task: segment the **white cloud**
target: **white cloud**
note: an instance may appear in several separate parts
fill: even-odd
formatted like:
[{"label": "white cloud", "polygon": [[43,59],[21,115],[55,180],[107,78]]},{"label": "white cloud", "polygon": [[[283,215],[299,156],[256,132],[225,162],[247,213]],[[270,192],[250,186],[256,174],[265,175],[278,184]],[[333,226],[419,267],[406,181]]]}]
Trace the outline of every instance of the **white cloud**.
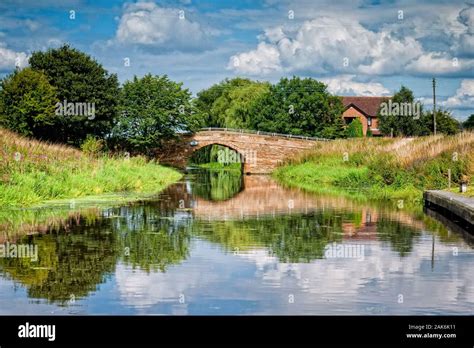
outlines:
[{"label": "white cloud", "polygon": [[124,9],[124,13],[120,19],[116,35],[116,41],[123,44],[134,44],[145,45],[151,47],[155,47],[175,49],[195,49],[203,46],[209,37],[216,34],[216,31],[204,28],[200,24],[189,19],[185,11],[177,8],[164,8],[150,2],[141,2],[139,3],[127,4]]},{"label": "white cloud", "polygon": [[[408,73],[416,75],[433,74],[451,75],[474,70],[474,59],[465,53],[474,52],[474,30],[472,26],[474,19],[474,7],[469,7],[460,11],[449,13],[451,24],[440,18],[436,19],[438,30],[426,27],[426,22],[419,20],[411,20],[405,23],[395,22],[382,26],[377,30],[366,29],[357,19],[349,16],[343,17],[332,14],[305,21],[294,27],[277,26],[265,29],[263,34],[258,36],[259,41],[258,48],[232,56],[232,60],[243,58],[249,64],[238,65],[228,64],[236,72],[263,75],[279,69],[288,73],[308,72],[319,74],[346,74],[387,75]],[[279,60],[268,60],[269,51],[272,57],[279,57]],[[429,50],[424,47],[425,43],[432,48]],[[253,62],[260,62],[253,66],[248,66]]]},{"label": "white cloud", "polygon": [[474,67],[474,60],[466,59],[451,58],[447,54],[440,52],[430,52],[420,56],[415,60],[410,63],[407,67],[407,69],[420,73],[433,74],[442,74],[455,73],[472,70]]},{"label": "white cloud", "polygon": [[380,83],[376,82],[360,82],[354,81],[355,75],[343,75],[332,78],[326,79],[320,79],[328,85],[328,89],[332,94],[341,95],[373,96],[387,95],[391,92]]},{"label": "white cloud", "polygon": [[383,31],[373,35],[377,38],[367,46],[367,58],[372,62],[366,65],[362,64],[358,67],[358,70],[363,73],[370,74],[376,74],[383,75],[403,72],[405,65],[421,54],[423,51],[422,46],[413,37],[407,37],[403,40],[399,40],[392,37],[391,33]]},{"label": "white cloud", "polygon": [[443,106],[457,108],[474,108],[474,79],[466,79],[462,81],[460,87],[456,91],[455,95],[451,96],[445,101],[440,104]]},{"label": "white cloud", "polygon": [[[399,72],[403,65],[422,54],[422,46],[414,39],[409,37],[402,39],[398,39],[391,36],[390,32],[374,32],[365,28],[355,20],[344,21],[333,17],[321,17],[303,23],[296,31],[286,30],[281,26],[268,29],[259,38],[266,41],[260,42],[256,50],[242,53],[235,56],[240,60],[260,63],[250,68],[247,64],[232,66],[236,71],[247,73],[251,71],[257,74],[264,74],[274,70],[281,69],[288,71],[309,71],[318,73],[341,72],[354,72],[384,74]],[[267,59],[270,51],[272,57],[279,57],[280,61]],[[251,56],[251,61],[247,58]]]},{"label": "white cloud", "polygon": [[7,70],[15,68],[15,66],[24,67],[28,64],[28,55],[23,52],[16,52],[13,50],[7,48],[2,44],[0,42],[0,70]]},{"label": "white cloud", "polygon": [[251,51],[232,56],[228,64],[228,69],[234,69],[246,74],[254,75],[259,74],[267,74],[281,69],[280,54],[277,48],[269,44],[261,42],[258,46],[256,50]]}]

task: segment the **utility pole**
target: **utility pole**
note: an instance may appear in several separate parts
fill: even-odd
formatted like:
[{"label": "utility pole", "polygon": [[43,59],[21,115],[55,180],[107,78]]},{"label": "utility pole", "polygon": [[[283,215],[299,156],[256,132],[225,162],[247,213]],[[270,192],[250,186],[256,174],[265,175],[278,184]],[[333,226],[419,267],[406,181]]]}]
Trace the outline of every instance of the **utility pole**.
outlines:
[{"label": "utility pole", "polygon": [[434,134],[435,136],[437,132],[436,119],[436,95],[435,91],[436,87],[436,82],[435,78],[432,79],[433,93],[433,112],[434,130]]}]

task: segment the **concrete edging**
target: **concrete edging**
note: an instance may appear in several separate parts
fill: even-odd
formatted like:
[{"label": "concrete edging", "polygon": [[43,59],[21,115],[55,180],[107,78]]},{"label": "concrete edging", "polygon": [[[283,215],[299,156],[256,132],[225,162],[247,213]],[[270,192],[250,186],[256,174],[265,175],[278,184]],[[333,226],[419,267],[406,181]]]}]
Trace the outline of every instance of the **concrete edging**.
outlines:
[{"label": "concrete edging", "polygon": [[461,218],[470,224],[474,226],[474,198],[466,197],[461,195],[446,191],[438,190],[429,190],[425,191],[423,195],[426,207],[430,207],[432,205],[438,206],[452,213]]}]

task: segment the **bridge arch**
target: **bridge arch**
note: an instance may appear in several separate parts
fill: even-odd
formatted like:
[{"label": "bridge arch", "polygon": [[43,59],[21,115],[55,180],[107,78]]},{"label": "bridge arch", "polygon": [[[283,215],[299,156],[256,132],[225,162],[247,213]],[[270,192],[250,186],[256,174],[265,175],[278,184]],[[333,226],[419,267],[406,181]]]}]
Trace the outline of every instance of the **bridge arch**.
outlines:
[{"label": "bridge arch", "polygon": [[193,134],[183,134],[179,138],[164,145],[156,154],[160,163],[171,165],[180,168],[185,168],[191,155],[196,151],[206,146],[213,145],[219,145],[227,147],[239,153],[243,159],[243,171],[247,174],[266,174],[271,172],[286,160],[298,154],[315,146],[317,140],[326,140],[321,139],[269,133],[238,130],[220,129],[204,129]]},{"label": "bridge arch", "polygon": [[[246,167],[246,150],[234,144],[223,141],[215,140],[217,141],[212,141],[198,142],[197,145],[192,146],[191,152],[188,158],[191,158],[193,154],[205,148],[210,146],[217,145],[227,148],[234,151],[239,157],[234,161],[241,164],[241,168],[244,173],[248,173],[245,171]],[[195,141],[197,139],[192,139]]]}]

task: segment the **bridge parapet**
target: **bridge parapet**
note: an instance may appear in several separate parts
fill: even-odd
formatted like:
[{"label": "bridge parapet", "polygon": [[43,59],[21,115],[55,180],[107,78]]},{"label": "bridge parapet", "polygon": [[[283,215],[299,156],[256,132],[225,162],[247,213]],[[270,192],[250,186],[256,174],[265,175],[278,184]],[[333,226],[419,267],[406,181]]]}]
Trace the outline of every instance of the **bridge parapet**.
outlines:
[{"label": "bridge parapet", "polygon": [[298,135],[284,134],[272,132],[261,131],[241,129],[224,128],[210,127],[202,128],[198,131],[221,131],[234,133],[249,134],[263,135],[270,136],[287,138],[296,139],[308,140],[317,141],[329,141],[330,139],[315,137],[304,136]]}]

